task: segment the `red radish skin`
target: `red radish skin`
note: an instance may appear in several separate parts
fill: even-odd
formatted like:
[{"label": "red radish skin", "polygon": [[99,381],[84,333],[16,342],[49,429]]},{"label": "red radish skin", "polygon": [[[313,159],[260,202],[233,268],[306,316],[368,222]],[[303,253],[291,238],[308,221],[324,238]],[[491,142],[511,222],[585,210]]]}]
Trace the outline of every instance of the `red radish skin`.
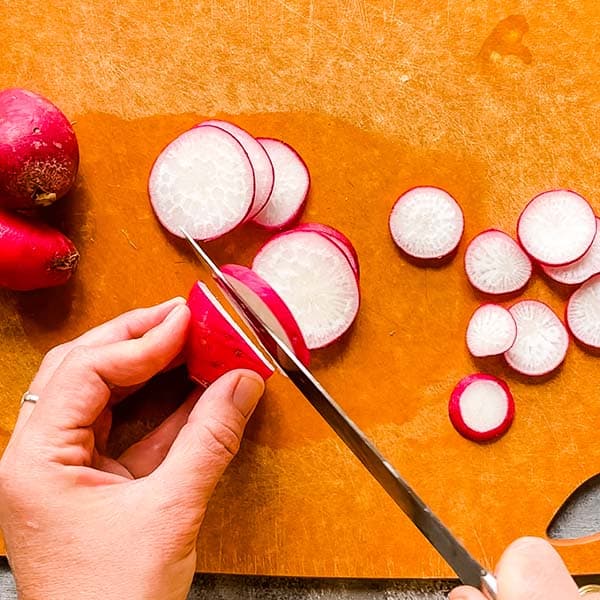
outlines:
[{"label": "red radish skin", "polygon": [[572,294],[568,302],[566,310],[566,318],[567,324],[574,338],[589,348],[600,349],[600,275],[593,276]]},{"label": "red radish skin", "polygon": [[66,116],[50,101],[31,91],[16,88],[0,91],[0,206],[4,208],[23,209],[48,205],[67,194],[75,182],[79,163],[79,150],[74,130]]},{"label": "red radish skin", "polygon": [[226,312],[206,285],[199,281],[193,286],[188,298],[188,304],[191,314],[186,347],[187,368],[191,378],[202,385],[209,385],[225,373],[235,369],[249,369],[254,371],[266,380],[273,374],[274,370],[259,350]]},{"label": "red radish skin", "polygon": [[536,300],[523,300],[513,305],[509,309],[517,325],[517,336],[513,345],[504,355],[507,362],[511,367],[523,375],[532,376],[540,376],[547,375],[558,367],[565,359],[569,343],[569,338],[566,328],[549,306]]},{"label": "red radish skin", "polygon": [[234,136],[220,128],[208,126],[194,128],[182,134],[170,143],[158,156],[151,171],[148,186],[151,203],[158,219],[167,230],[179,237],[184,237],[181,231],[183,227],[195,239],[205,241],[215,239],[229,232],[244,221],[252,208],[254,193],[254,173],[247,153]]},{"label": "red radish skin", "polygon": [[242,145],[248,156],[253,168],[255,179],[255,188],[253,202],[251,209],[246,219],[249,220],[258,214],[266,205],[271,195],[274,184],[274,170],[273,165],[266,151],[263,147],[255,138],[242,128],[230,122],[218,120],[208,120],[197,126],[212,126],[220,128],[226,131],[235,137],[238,142]]},{"label": "red radish skin", "polygon": [[290,226],[300,218],[305,206],[310,186],[310,175],[307,166],[299,154],[290,146],[283,141],[270,138],[257,138],[269,156],[274,168],[274,186],[270,198],[266,205],[252,221],[268,230],[277,231]]},{"label": "red radish skin", "polygon": [[38,221],[21,217],[5,211],[0,211],[0,286],[19,291],[25,291],[62,285],[68,281],[78,265],[79,255],[72,242],[60,232]]},{"label": "red radish skin", "polygon": [[457,384],[451,395],[449,405],[449,416],[452,424],[459,433],[468,440],[483,443],[498,439],[506,433],[514,420],[515,410],[515,403],[509,388],[505,382],[488,374],[480,373],[475,373],[464,378]]},{"label": "red radish skin", "polygon": [[530,256],[543,265],[558,266],[566,265],[580,259],[590,248],[596,234],[597,225],[594,213],[588,202],[580,195],[570,190],[554,190],[539,194],[531,200],[520,215],[517,228],[519,242]]},{"label": "red radish skin", "polygon": [[389,227],[392,238],[398,247],[406,254],[414,259],[427,260],[439,260],[451,255],[457,248],[464,230],[464,218],[462,210],[454,198],[447,191],[431,186],[423,186],[410,189],[400,196],[392,208],[389,220]]},{"label": "red radish skin", "polygon": [[[289,309],[269,284],[251,270],[239,265],[228,264],[221,267],[221,271],[225,274],[229,282],[255,312],[259,314],[270,328],[294,353],[306,367],[310,364],[310,354],[298,325]],[[278,353],[277,347],[273,346],[266,349],[273,353]]]},{"label": "red radish skin", "polygon": [[478,234],[469,244],[466,250],[464,262],[466,274],[472,286],[484,293],[498,295],[513,293],[522,290],[530,280],[532,273],[532,263],[528,256],[514,240],[504,232],[496,229],[489,229]]},{"label": "red radish skin", "polygon": [[510,311],[500,305],[492,304],[483,304],[476,309],[470,319],[467,330],[466,337],[467,346],[471,354],[475,357],[486,357],[502,354],[510,349],[516,340],[517,328],[516,323]]}]

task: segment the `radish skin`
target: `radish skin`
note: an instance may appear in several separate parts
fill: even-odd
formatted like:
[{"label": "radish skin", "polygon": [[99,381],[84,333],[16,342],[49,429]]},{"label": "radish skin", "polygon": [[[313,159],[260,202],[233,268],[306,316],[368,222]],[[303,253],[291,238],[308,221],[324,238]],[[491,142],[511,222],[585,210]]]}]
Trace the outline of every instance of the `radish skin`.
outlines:
[{"label": "radish skin", "polygon": [[600,349],[600,275],[593,276],[584,283],[571,296],[568,302],[566,310],[566,319],[569,329],[574,337],[580,342],[589,348]]},{"label": "radish skin", "polygon": [[75,182],[79,163],[79,150],[74,130],[66,116],[50,101],[30,91],[15,88],[0,91],[0,207],[14,209],[27,209],[36,206],[45,206],[66,195]]},{"label": "radish skin", "polygon": [[5,211],[0,211],[0,286],[19,291],[25,291],[56,286],[66,283],[77,268],[79,255],[73,243],[60,232],[39,221],[24,218]]}]

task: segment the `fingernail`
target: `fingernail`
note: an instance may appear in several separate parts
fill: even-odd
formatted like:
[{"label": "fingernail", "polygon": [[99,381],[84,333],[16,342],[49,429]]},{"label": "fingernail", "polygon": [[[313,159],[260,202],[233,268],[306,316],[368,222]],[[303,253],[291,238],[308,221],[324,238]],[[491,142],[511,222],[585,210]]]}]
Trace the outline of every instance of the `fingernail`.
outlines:
[{"label": "fingernail", "polygon": [[175,320],[176,320],[183,310],[185,310],[184,306],[181,304],[179,304],[170,311],[165,320],[165,323],[169,323],[174,321]]},{"label": "fingernail", "polygon": [[234,391],[232,400],[234,404],[243,415],[247,417],[251,414],[255,407],[264,390],[264,384],[261,379],[245,376],[241,376]]},{"label": "fingernail", "polygon": [[172,304],[175,305],[180,305],[186,303],[186,299],[180,296],[176,296],[162,303],[163,306],[167,306]]}]

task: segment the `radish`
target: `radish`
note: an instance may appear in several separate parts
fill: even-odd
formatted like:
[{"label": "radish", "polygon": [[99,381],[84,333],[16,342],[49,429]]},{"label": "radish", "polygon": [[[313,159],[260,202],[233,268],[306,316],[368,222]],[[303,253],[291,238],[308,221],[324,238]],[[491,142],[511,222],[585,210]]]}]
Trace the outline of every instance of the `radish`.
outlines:
[{"label": "radish", "polygon": [[409,190],[399,197],[392,209],[389,221],[389,226],[392,237],[397,246],[412,258],[427,260],[443,258],[451,254],[457,247],[463,234],[464,220],[462,210],[452,196],[442,189],[435,187],[416,187]]},{"label": "radish", "polygon": [[297,230],[314,231],[323,234],[336,244],[341,251],[343,252],[350,263],[358,279],[360,274],[358,255],[351,241],[342,233],[336,229],[330,226],[318,223],[303,223],[294,228]]},{"label": "radish", "polygon": [[0,286],[20,291],[24,291],[55,286],[63,284],[69,279],[77,267],[79,255],[72,242],[60,232],[38,221],[21,217],[4,211],[0,211]]},{"label": "radish", "polygon": [[264,379],[268,379],[275,371],[258,348],[228,314],[206,285],[199,280],[192,288],[188,298],[188,304],[191,314],[186,350],[187,366],[190,377],[202,385],[208,386],[226,372],[240,368],[250,369],[258,373]]},{"label": "radish", "polygon": [[268,154],[274,169],[274,186],[268,202],[259,214],[254,218],[253,222],[269,230],[278,230],[287,227],[298,219],[305,205],[310,185],[310,175],[306,165],[298,153],[287,144],[279,140],[268,138],[257,138]]},{"label": "radish", "polygon": [[235,137],[238,142],[242,145],[248,156],[254,171],[255,181],[255,189],[252,207],[246,219],[249,220],[258,214],[266,205],[271,195],[274,184],[274,170],[273,165],[266,151],[263,147],[254,137],[244,130],[236,125],[227,121],[215,120],[208,120],[197,126],[212,126],[220,128],[226,131]]},{"label": "radish", "polygon": [[582,283],[592,276],[600,272],[600,220],[596,217],[597,229],[596,234],[590,248],[579,260],[564,266],[553,267],[542,265],[543,271],[552,279],[562,284],[573,285]]},{"label": "radish", "polygon": [[206,241],[216,238],[230,231],[245,220],[253,205],[254,193],[254,173],[247,153],[234,136],[220,128],[206,125],[194,128],[182,134],[169,144],[156,159],[150,175],[148,187],[151,203],[159,220],[165,228],[178,237],[182,237],[181,228],[185,228],[193,238]]},{"label": "radish", "polygon": [[[263,320],[270,329],[293,351],[303,364],[308,365],[310,361],[310,354],[298,325],[289,309],[269,284],[251,270],[242,266],[230,264],[221,267],[229,282],[248,304]],[[271,347],[267,349],[273,353],[277,353],[277,347]]]},{"label": "radish", "polygon": [[569,300],[566,311],[566,318],[568,327],[575,338],[587,346],[593,348],[600,348],[600,275],[594,275],[588,280],[578,289],[574,292]]},{"label": "radish", "polygon": [[452,393],[449,404],[449,417],[456,430],[467,439],[478,442],[486,442],[500,437],[507,432],[513,422],[515,411],[514,399],[506,383],[498,378],[482,373],[475,373],[464,378],[457,384]]},{"label": "radish", "polygon": [[590,247],[595,237],[597,225],[595,216],[589,203],[577,193],[569,190],[555,190],[542,193],[531,200],[520,215],[517,228],[519,241],[528,254],[541,263],[551,266],[559,266],[571,263],[581,258]]},{"label": "radish", "polygon": [[525,375],[538,376],[547,374],[559,366],[565,358],[569,342],[569,336],[563,324],[551,309],[544,303],[534,300],[524,300],[516,303],[509,309],[516,323],[517,329],[517,335],[514,344],[504,355],[509,365],[517,371]]},{"label": "radish", "polygon": [[471,285],[482,292],[490,294],[505,294],[517,291],[525,287],[532,274],[532,264],[529,258],[514,240],[504,232],[495,229],[491,229],[478,234],[469,244],[465,253],[465,270]]},{"label": "radish", "polygon": [[262,247],[253,261],[252,269],[272,286],[291,311],[300,327],[308,348],[313,349],[324,347],[341,337],[349,328],[357,315],[360,299],[357,278],[345,255],[334,242],[327,237],[314,231],[292,230],[277,235]]},{"label": "radish", "polygon": [[79,151],[76,136],[69,120],[57,107],[48,100],[30,91],[14,88],[0,92],[0,206],[6,208],[23,209],[48,205],[64,195],[71,189],[76,177],[79,161]]},{"label": "radish", "polygon": [[476,309],[469,322],[466,335],[467,346],[471,354],[476,357],[484,357],[502,354],[511,348],[515,341],[517,334],[517,328],[516,323],[510,311],[501,306],[494,304],[484,304]]}]

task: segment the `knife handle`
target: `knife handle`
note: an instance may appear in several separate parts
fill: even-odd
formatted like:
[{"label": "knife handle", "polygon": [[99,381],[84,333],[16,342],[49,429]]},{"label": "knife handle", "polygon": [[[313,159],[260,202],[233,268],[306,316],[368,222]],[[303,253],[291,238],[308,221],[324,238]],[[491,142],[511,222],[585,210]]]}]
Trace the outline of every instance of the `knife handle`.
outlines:
[{"label": "knife handle", "polygon": [[480,588],[485,597],[491,600],[497,600],[498,594],[498,587],[496,578],[490,573],[484,570],[481,577],[481,583]]}]

